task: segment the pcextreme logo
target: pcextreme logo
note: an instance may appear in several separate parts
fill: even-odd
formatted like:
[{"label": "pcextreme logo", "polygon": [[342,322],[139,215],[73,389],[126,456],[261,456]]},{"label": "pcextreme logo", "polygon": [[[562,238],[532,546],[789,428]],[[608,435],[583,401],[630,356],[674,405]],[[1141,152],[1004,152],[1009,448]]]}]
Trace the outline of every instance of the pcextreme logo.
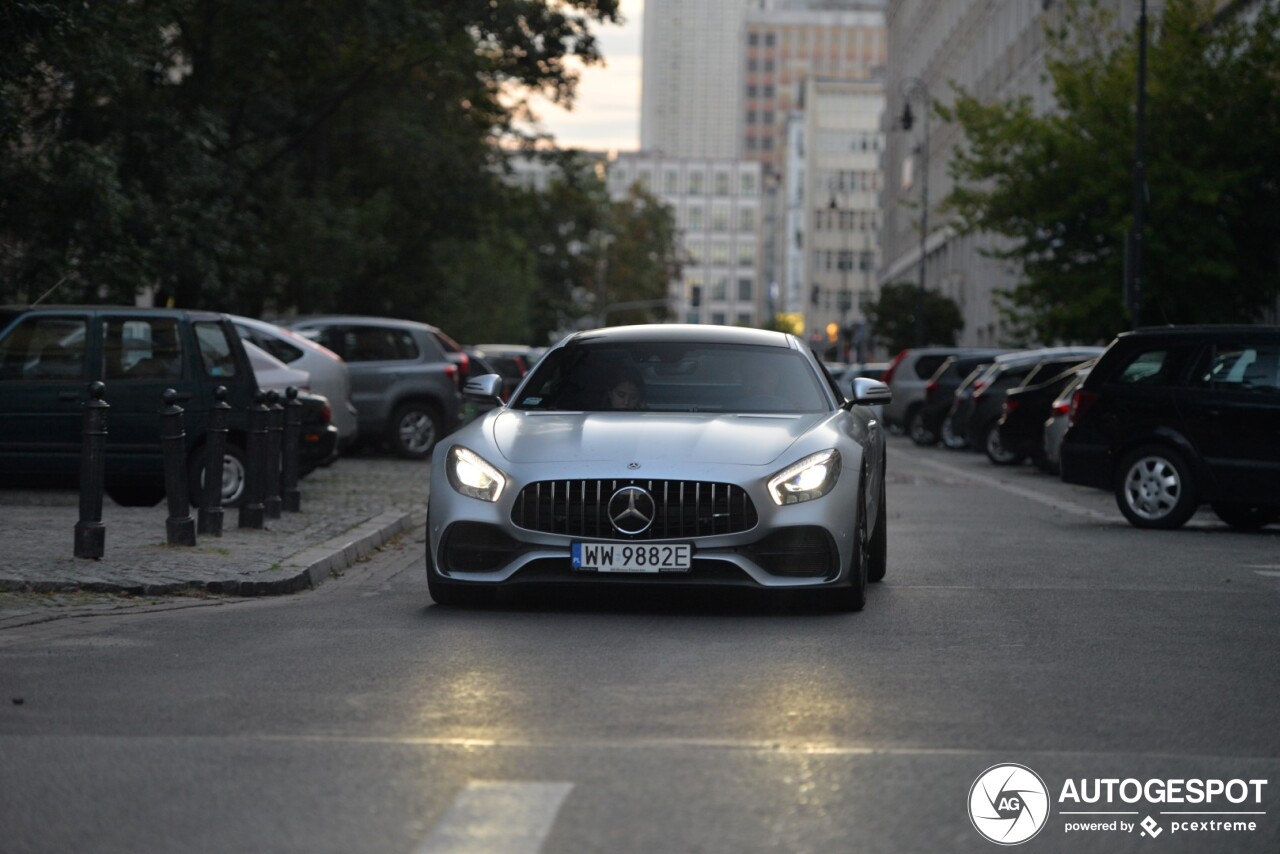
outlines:
[{"label": "pcextreme logo", "polygon": [[1038,774],[1025,766],[1014,764],[1000,764],[987,769],[974,782],[971,788],[968,807],[971,821],[979,833],[990,841],[1003,845],[1018,845],[1034,837],[1043,828],[1049,817],[1049,799],[1047,787]]},{"label": "pcextreme logo", "polygon": [[[1057,795],[1057,812],[1062,823],[1061,832],[1075,835],[1134,834],[1152,841],[1168,831],[1169,838],[1187,834],[1251,834],[1258,831],[1267,814],[1263,802],[1268,779],[1223,779],[1190,777],[1177,778],[1066,778]],[[1049,822],[1052,802],[1044,779],[1030,768],[1012,762],[990,767],[976,778],[969,792],[968,811],[973,826],[985,838],[999,845],[1016,845],[1032,840]]]}]

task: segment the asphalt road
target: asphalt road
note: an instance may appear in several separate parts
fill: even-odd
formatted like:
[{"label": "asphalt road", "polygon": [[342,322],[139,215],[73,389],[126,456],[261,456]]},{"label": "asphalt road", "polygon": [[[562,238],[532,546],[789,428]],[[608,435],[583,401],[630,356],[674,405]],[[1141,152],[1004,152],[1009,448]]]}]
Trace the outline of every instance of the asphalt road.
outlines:
[{"label": "asphalt road", "polygon": [[[1021,834],[1027,820],[1043,826],[1021,851],[1280,851],[1280,528],[1242,535],[1200,516],[1183,532],[1142,532],[1125,524],[1107,495],[1067,486],[1026,469],[996,469],[980,456],[916,448],[899,437],[890,442],[890,571],[859,615],[780,607],[744,597],[593,595],[521,597],[491,609],[433,608],[424,587],[421,537],[408,536],[319,590],[277,599],[176,602],[173,610],[67,619],[0,632],[0,852],[446,852],[936,852],[1000,850],[976,826]],[[1068,780],[1087,793],[1099,778],[1149,782],[1210,780],[1227,788],[1211,802],[1065,803],[1060,796]],[[970,820],[970,790],[989,767],[1018,762],[1037,773],[1048,794],[984,781],[989,805],[1005,813]],[[1157,830],[1071,830],[1071,823],[1138,823],[1150,816]],[[1253,821],[1255,830],[1191,830],[1192,822]]]}]

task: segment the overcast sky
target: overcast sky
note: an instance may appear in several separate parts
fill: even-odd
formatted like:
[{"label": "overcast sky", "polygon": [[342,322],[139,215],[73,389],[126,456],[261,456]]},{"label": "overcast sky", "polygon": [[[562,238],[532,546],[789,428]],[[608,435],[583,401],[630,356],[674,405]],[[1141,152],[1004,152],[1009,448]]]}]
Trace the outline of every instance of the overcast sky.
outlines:
[{"label": "overcast sky", "polygon": [[542,119],[541,126],[555,136],[560,147],[599,150],[635,150],[639,144],[639,112],[641,81],[641,28],[644,0],[621,0],[621,10],[626,22],[621,26],[598,27],[596,33],[605,61],[605,66],[595,66],[583,72],[574,109],[570,113],[542,102],[536,108]]}]

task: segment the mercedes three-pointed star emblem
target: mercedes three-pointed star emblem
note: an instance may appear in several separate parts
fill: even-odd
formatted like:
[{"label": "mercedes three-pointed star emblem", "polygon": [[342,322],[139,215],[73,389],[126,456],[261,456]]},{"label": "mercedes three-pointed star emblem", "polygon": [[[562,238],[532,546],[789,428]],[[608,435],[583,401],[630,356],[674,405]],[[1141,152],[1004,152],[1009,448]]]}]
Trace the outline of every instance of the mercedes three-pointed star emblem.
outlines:
[{"label": "mercedes three-pointed star emblem", "polygon": [[615,530],[623,534],[633,536],[642,533],[650,527],[656,514],[656,506],[653,498],[646,490],[638,486],[625,486],[614,493],[608,503],[608,516]]}]

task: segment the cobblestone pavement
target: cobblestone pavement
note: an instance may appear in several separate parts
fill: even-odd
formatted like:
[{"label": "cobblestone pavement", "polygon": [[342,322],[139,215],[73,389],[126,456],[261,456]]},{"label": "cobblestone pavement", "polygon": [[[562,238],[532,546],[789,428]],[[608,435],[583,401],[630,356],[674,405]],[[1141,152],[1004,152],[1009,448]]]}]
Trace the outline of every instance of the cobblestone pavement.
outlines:
[{"label": "cobblestone pavement", "polygon": [[71,610],[146,606],[227,596],[283,594],[311,587],[365,557],[399,533],[424,525],[430,465],[366,453],[342,458],[328,468],[318,469],[300,482],[302,512],[283,514],[260,530],[237,528],[238,510],[225,510],[222,537],[198,536],[195,548],[166,545],[167,504],[149,508],[120,507],[105,498],[102,520],[106,528],[103,559],[74,558],[74,530],[79,513],[77,492],[0,489],[0,628],[29,623]]}]

